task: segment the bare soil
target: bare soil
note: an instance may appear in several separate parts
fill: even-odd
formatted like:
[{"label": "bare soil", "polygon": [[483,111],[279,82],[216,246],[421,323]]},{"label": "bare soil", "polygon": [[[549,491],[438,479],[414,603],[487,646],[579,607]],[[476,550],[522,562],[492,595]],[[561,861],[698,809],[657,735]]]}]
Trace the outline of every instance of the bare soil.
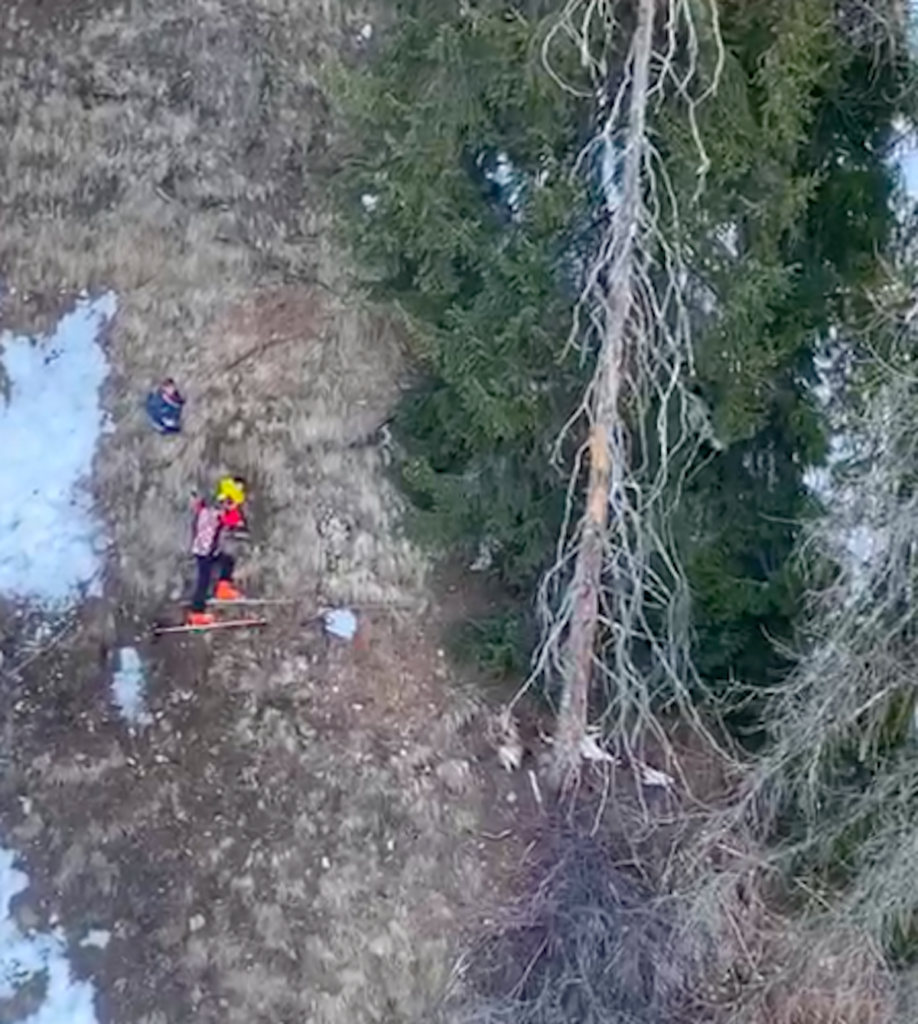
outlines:
[{"label": "bare soil", "polygon": [[[335,162],[333,128],[321,87],[322,69],[365,19],[326,0],[138,0],[128,3],[13,0],[0,18],[0,277],[10,290],[2,308],[4,324],[39,331],[81,290],[114,289],[120,306],[106,343],[113,370],[105,398],[113,420],[91,482],[111,540],[104,597],[81,606],[64,630],[29,652],[21,645],[31,618],[0,608],[2,758],[0,836],[21,855],[34,883],[16,907],[26,927],[61,921],[74,942],[74,961],[100,986],[100,1021],[122,1024],[411,1022],[429,1019],[448,982],[462,936],[482,918],[520,856],[517,822],[534,800],[524,777],[503,774],[484,738],[487,710],[473,682],[448,667],[440,645],[447,614],[433,596],[426,561],[399,533],[399,502],[387,481],[379,432],[398,393],[405,363],[398,330],[352,288],[324,199]],[[297,599],[293,607],[270,609],[271,626],[258,632],[149,640],[150,622],[181,615],[190,488],[207,488],[227,469],[246,475],[252,490],[253,541],[241,558],[243,584],[254,593]],[[111,705],[114,650],[136,643],[150,668],[152,725],[132,731]],[[149,431],[140,406],[147,387],[166,373],[177,378],[190,399],[184,435],[165,440]],[[358,644],[334,644],[305,623],[322,600],[366,605]],[[104,950],[76,946],[90,928],[108,928],[114,937]],[[0,1010],[0,1021],[16,1021],[31,1008],[28,993]]]}]

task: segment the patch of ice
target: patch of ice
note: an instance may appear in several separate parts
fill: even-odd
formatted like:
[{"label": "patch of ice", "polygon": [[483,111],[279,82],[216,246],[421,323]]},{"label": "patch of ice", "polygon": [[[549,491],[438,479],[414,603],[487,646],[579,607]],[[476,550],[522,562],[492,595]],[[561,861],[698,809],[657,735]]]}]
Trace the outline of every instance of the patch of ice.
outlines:
[{"label": "patch of ice", "polygon": [[918,150],[913,142],[911,148],[907,149],[902,155],[899,162],[902,172],[906,190],[912,199],[918,198]]},{"label": "patch of ice", "polygon": [[49,603],[62,603],[79,588],[98,588],[100,567],[100,528],[93,518],[90,495],[80,485],[88,474],[105,418],[100,403],[100,389],[109,369],[98,339],[99,331],[116,310],[116,297],[110,293],[94,300],[81,300],[48,337],[36,338],[0,332],[0,358],[9,395],[0,407],[0,591]]},{"label": "patch of ice", "polygon": [[130,724],[143,726],[150,724],[152,719],[146,708],[145,697],[145,689],[146,683],[144,667],[140,655],[134,647],[119,648],[117,655],[117,666],[113,674],[112,685],[113,700],[122,715]]},{"label": "patch of ice", "polygon": [[71,973],[65,936],[60,929],[45,933],[23,933],[10,913],[10,900],[28,888],[28,877],[14,867],[14,854],[0,847],[0,907],[4,915],[0,919],[0,1000],[11,999],[24,984],[36,978],[43,979],[43,999],[37,1010],[21,1020],[18,1024],[98,1024],[94,1006],[94,988],[89,982],[74,979]]},{"label": "patch of ice", "polygon": [[91,929],[83,939],[80,944],[83,948],[88,948],[105,949],[108,945],[111,938],[111,932],[105,929]]},{"label": "patch of ice", "polygon": [[326,631],[337,638],[348,640],[353,639],[357,631],[357,620],[353,612],[348,609],[341,608],[331,610],[325,613],[324,622]]}]

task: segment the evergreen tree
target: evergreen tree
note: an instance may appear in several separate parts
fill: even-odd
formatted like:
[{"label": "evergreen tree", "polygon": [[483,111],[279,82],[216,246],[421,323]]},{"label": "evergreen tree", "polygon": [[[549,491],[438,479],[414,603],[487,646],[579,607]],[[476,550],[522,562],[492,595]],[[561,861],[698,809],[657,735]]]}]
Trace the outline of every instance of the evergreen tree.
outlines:
[{"label": "evergreen tree", "polygon": [[[727,49],[721,90],[701,112],[711,163],[705,201],[686,230],[692,235],[701,306],[715,311],[700,315],[697,333],[697,384],[712,414],[712,429],[721,451],[709,450],[687,477],[681,541],[695,596],[696,660],[703,677],[743,710],[742,722],[751,727],[762,709],[748,700],[763,688],[774,685],[790,666],[783,652],[791,640],[802,587],[793,556],[802,527],[817,509],[803,476],[826,455],[825,418],[815,398],[814,359],[832,330],[857,331],[871,315],[867,297],[883,278],[883,259],[896,233],[891,202],[895,174],[888,164],[894,120],[906,101],[907,64],[894,56],[874,64],[835,28],[829,3],[740,4],[724,10],[722,26]],[[676,175],[686,132],[674,115],[667,120]]]},{"label": "evergreen tree", "polygon": [[[344,76],[338,89],[353,141],[342,197],[353,241],[380,294],[398,305],[409,327],[417,361],[417,380],[398,410],[399,469],[420,535],[472,558],[485,546],[493,555],[493,575],[528,610],[538,577],[551,561],[563,514],[567,480],[561,470],[583,438],[573,433],[559,454],[552,447],[591,374],[595,351],[566,348],[574,303],[607,216],[601,151],[583,152],[600,106],[572,51],[555,53],[573,90],[563,90],[545,70],[539,53],[546,31],[541,10],[491,2],[474,6],[408,3],[395,6],[393,28],[379,55],[364,70]],[[693,128],[679,95],[671,95],[652,115],[668,179],[681,200],[683,243],[689,253],[696,369],[690,381],[705,443],[681,455],[679,505],[672,526],[693,593],[694,657],[708,686],[742,705],[788,667],[775,643],[789,640],[801,589],[791,558],[801,523],[813,510],[803,474],[825,451],[825,428],[813,396],[813,357],[832,326],[858,322],[890,234],[888,140],[902,91],[903,67],[894,60],[874,65],[833,26],[831,4],[783,1],[732,5],[721,12],[725,59],[717,89],[698,110],[697,131],[711,160],[704,189],[698,193]],[[709,74],[718,56],[706,35],[701,54]],[[609,54],[610,87],[620,69]]]},{"label": "evergreen tree", "polygon": [[344,178],[348,211],[367,205],[353,229],[357,249],[377,281],[376,293],[398,304],[409,328],[417,361],[417,380],[396,414],[396,434],[401,446],[400,474],[416,510],[413,523],[422,536],[475,557],[483,543],[494,555],[494,575],[519,595],[530,594],[557,534],[563,507],[562,480],[551,459],[551,446],[580,386],[582,372],[575,353],[563,354],[573,297],[570,268],[590,215],[584,195],[569,174],[590,111],[557,88],[535,59],[533,26],[520,13],[501,4],[444,8],[408,4],[397,7],[398,27],[390,46],[367,73],[347,79],[342,95],[359,148]]}]

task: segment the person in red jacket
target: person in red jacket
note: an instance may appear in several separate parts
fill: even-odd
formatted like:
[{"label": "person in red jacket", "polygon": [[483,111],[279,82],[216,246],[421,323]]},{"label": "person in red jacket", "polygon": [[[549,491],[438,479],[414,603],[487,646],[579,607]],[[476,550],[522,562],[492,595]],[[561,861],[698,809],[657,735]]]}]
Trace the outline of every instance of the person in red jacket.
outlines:
[{"label": "person in red jacket", "polygon": [[215,618],[205,610],[214,574],[218,574],[213,596],[218,600],[239,600],[242,595],[233,582],[235,559],[223,549],[222,542],[226,530],[233,529],[231,503],[226,500],[211,504],[200,498],[194,498],[193,507],[194,516],[191,551],[196,563],[196,578],[188,620],[188,625],[209,625]]},{"label": "person in red jacket", "polygon": [[247,494],[247,484],[244,478],[238,475],[226,476],[219,481],[215,495],[217,501],[222,502],[225,512],[225,525],[237,538],[244,539],[249,536],[247,519],[245,509]]}]

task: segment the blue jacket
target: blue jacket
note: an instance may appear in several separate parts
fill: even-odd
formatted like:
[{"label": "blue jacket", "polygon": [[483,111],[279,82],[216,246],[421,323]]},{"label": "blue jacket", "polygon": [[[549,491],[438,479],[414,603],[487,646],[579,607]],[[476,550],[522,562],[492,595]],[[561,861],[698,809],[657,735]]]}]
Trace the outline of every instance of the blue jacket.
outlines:
[{"label": "blue jacket", "polygon": [[167,397],[162,390],[158,389],[149,394],[146,401],[146,411],[155,429],[164,434],[178,433],[181,429],[181,419],[184,400]]}]

